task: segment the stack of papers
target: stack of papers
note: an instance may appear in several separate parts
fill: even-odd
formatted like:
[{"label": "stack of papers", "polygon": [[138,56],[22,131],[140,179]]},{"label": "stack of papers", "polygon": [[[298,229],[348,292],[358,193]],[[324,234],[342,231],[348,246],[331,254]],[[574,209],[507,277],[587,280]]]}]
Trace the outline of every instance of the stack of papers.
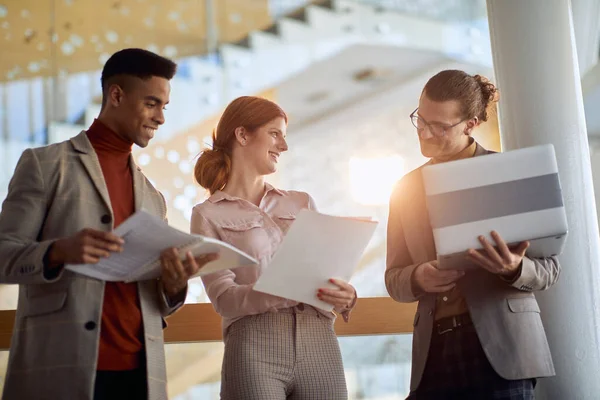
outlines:
[{"label": "stack of papers", "polygon": [[[300,211],[269,265],[264,268],[262,274],[254,286],[255,290],[301,302],[322,309],[331,311],[334,307],[316,298],[318,288],[338,288],[328,281],[333,278],[349,281],[378,224],[369,218],[351,218],[326,215],[305,209]],[[227,243],[211,238],[185,233],[170,226],[158,217],[139,210],[114,230],[114,234],[124,239],[123,252],[114,253],[95,264],[66,265],[66,269],[89,277],[106,281],[132,282],[158,278],[161,272],[160,255],[165,248],[179,248],[182,260],[188,250],[195,257],[210,253],[219,253],[220,257],[202,268],[196,276],[206,275],[219,271],[258,264],[257,260]]]},{"label": "stack of papers", "polygon": [[222,270],[257,264],[257,260],[227,243],[215,239],[197,235],[188,234],[170,226],[160,218],[143,211],[138,211],[115,229],[114,234],[122,238],[125,242],[121,253],[111,253],[108,258],[104,258],[95,264],[66,265],[65,268],[71,271],[104,281],[118,281],[129,282],[140,281],[158,278],[161,273],[160,254],[165,249],[174,247],[180,250],[181,260],[185,259],[188,251],[195,257],[211,253],[219,253],[219,258],[200,269],[196,276],[202,276]]}]

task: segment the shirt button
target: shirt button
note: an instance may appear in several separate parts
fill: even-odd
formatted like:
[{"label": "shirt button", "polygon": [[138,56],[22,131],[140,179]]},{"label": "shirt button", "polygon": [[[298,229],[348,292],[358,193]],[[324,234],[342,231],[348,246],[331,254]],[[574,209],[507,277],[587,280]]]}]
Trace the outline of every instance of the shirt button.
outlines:
[{"label": "shirt button", "polygon": [[305,304],[301,303],[297,305],[297,309],[300,311],[303,311],[304,309],[304,305]]},{"label": "shirt button", "polygon": [[448,298],[449,297],[445,296],[442,298],[444,302],[447,302]]},{"label": "shirt button", "polygon": [[104,224],[109,224],[112,220],[111,216],[107,214],[101,217],[101,222]]},{"label": "shirt button", "polygon": [[88,330],[90,331],[95,329],[96,327],[96,323],[93,321],[87,321],[84,326],[86,330]]},{"label": "shirt button", "polygon": [[433,311],[432,308],[429,312],[429,316],[433,316]]}]

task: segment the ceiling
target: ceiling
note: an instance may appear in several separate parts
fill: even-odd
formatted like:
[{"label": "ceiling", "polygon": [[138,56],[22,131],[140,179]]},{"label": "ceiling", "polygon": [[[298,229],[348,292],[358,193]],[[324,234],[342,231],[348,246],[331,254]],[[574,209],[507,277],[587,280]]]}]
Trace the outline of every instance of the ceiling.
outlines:
[{"label": "ceiling", "polygon": [[[107,1],[85,0],[0,0],[0,81],[20,79],[35,76],[48,76],[100,69],[111,53],[126,47],[138,47],[147,49],[168,57],[179,57],[204,54],[207,48],[207,9],[205,0],[115,0]],[[251,30],[264,28],[271,23],[268,0],[215,0],[214,19],[220,41],[233,41],[242,38]]]}]

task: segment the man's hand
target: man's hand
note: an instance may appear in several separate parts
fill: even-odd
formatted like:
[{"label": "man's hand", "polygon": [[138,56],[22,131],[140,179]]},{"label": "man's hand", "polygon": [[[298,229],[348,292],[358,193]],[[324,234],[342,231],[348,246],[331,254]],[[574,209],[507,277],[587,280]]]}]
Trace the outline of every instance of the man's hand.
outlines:
[{"label": "man's hand", "polygon": [[477,251],[473,249],[469,249],[466,256],[472,261],[492,273],[506,277],[515,276],[519,268],[529,246],[529,242],[525,241],[520,243],[517,247],[510,250],[506,243],[496,231],[492,231],[491,235],[496,243],[496,249],[482,235],[478,238],[483,247],[483,250]]},{"label": "man's hand", "polygon": [[438,261],[432,261],[421,264],[415,269],[413,277],[418,287],[425,292],[430,293],[439,293],[447,291],[451,289],[456,285],[456,281],[464,275],[464,271],[454,270],[438,270]]},{"label": "man's hand", "polygon": [[161,279],[167,296],[174,297],[184,289],[187,285],[188,279],[193,276],[203,267],[210,262],[218,259],[219,255],[214,253],[203,255],[195,259],[189,251],[186,255],[186,260],[181,262],[178,250],[174,248],[170,248],[164,250],[161,254]]},{"label": "man's hand", "polygon": [[355,288],[348,283],[342,280],[333,278],[328,281],[338,287],[334,289],[324,288],[318,289],[317,294],[318,298],[323,301],[334,306],[334,309],[338,312],[342,312],[349,309],[357,296]]},{"label": "man's hand", "polygon": [[111,252],[121,252],[124,241],[119,237],[109,232],[105,232],[92,229],[86,228],[71,237],[60,239],[54,242],[51,246],[48,255],[48,267],[55,268],[67,264],[94,264],[99,262],[101,258],[105,258],[109,256]]}]

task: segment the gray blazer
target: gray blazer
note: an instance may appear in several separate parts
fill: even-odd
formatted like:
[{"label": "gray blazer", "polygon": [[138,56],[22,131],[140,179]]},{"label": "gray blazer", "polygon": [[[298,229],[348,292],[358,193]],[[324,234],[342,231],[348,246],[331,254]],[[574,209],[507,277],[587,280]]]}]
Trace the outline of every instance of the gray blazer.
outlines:
[{"label": "gray blazer", "polygon": [[[469,272],[458,282],[458,288],[464,296],[482,346],[492,366],[499,375],[506,379],[522,379],[555,375],[555,371],[540,315],[540,310],[533,292],[547,289],[557,281],[561,268],[556,257],[542,259],[524,258],[521,275],[515,282],[509,283],[483,269]],[[387,267],[385,277],[386,287],[391,297],[400,302],[419,302],[414,321],[411,391],[419,386],[427,359],[433,327],[436,295],[426,293],[417,297],[411,289],[411,275],[418,265],[436,259],[436,252],[426,206],[421,167],[404,176],[397,186],[391,198],[388,225]],[[478,145],[474,156],[486,155],[487,151]]]},{"label": "gray blazer", "polygon": [[[43,259],[51,243],[56,239],[73,235],[85,227],[111,232],[113,218],[110,200],[98,159],[86,134],[83,132],[68,141],[25,151],[19,160],[0,214],[0,283],[19,284],[18,304],[3,395],[4,400],[22,400],[93,399],[104,288],[104,282],[79,275],[65,270],[55,279],[48,281],[43,274]],[[138,282],[139,295],[143,319],[144,339],[146,353],[149,400],[162,400],[167,398],[162,318],[174,312],[181,304],[174,307],[169,305],[158,280]],[[166,207],[164,199],[145,177],[131,158],[130,162],[134,184],[135,209],[166,218]]]}]

